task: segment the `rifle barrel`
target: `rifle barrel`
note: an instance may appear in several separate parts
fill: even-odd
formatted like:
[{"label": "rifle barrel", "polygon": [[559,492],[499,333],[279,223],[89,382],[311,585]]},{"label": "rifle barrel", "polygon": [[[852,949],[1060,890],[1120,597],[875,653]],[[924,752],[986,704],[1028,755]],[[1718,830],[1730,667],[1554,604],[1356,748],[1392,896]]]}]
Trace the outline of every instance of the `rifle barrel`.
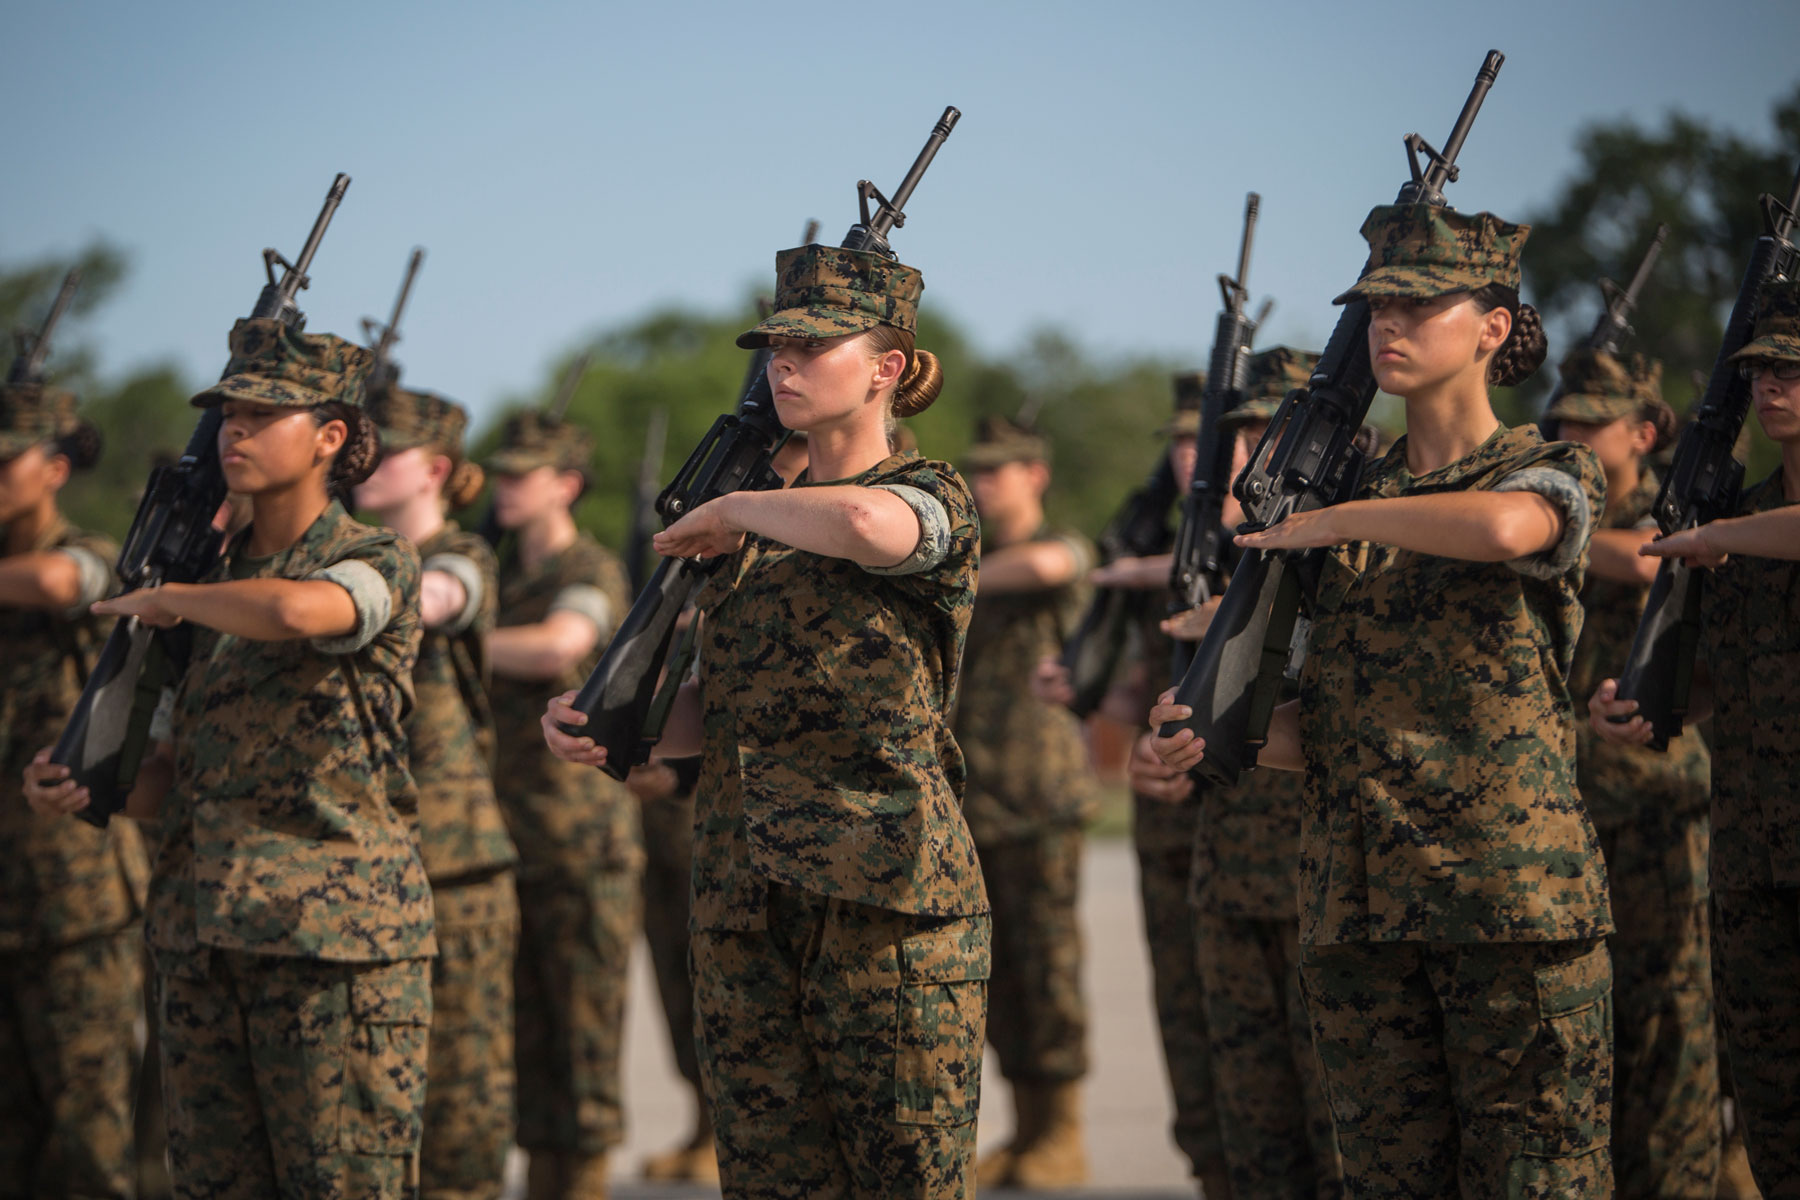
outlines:
[{"label": "rifle barrel", "polygon": [[553,420],[560,422],[564,417],[580,383],[590,367],[593,355],[592,350],[583,352],[564,375],[555,398],[547,411]]},{"label": "rifle barrel", "polygon": [[948,105],[934,127],[923,148],[890,199],[889,205],[876,214],[869,226],[872,232],[883,237],[903,219],[904,207],[938,150],[950,134],[961,115],[960,110]]},{"label": "rifle barrel", "polygon": [[1431,181],[1433,189],[1439,191],[1450,178],[1450,173],[1478,113],[1504,61],[1504,56],[1499,50],[1489,50],[1477,75],[1471,91],[1444,146],[1441,163],[1434,164],[1432,172],[1439,176]]},{"label": "rifle barrel", "polygon": [[1247,296],[1247,276],[1251,253],[1255,226],[1258,218],[1260,205],[1260,194],[1253,192],[1247,194],[1243,227],[1236,277],[1237,287]]},{"label": "rifle barrel", "polygon": [[293,274],[300,278],[299,287],[306,287],[309,268],[333,215],[344,197],[350,182],[350,176],[338,172],[328,192],[325,203],[309,234],[300,254],[293,264]]},{"label": "rifle barrel", "polygon": [[47,357],[53,334],[80,283],[82,275],[80,267],[73,267],[66,273],[48,314],[22,355],[9,372],[9,383],[27,383],[37,380]]}]

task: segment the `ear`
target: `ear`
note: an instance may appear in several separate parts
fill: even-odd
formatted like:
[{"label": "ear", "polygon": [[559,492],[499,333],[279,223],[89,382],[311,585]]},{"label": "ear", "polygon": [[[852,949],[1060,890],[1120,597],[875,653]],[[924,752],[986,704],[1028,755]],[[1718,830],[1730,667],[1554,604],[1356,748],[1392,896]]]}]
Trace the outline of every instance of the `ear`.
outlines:
[{"label": "ear", "polygon": [[1041,499],[1047,491],[1051,481],[1051,471],[1048,463],[1038,460],[1032,460],[1027,465],[1029,478],[1031,486],[1037,497]]},{"label": "ear", "polygon": [[454,469],[452,462],[447,455],[439,454],[432,454],[428,461],[428,477],[431,484],[441,491],[447,483]]},{"label": "ear", "polygon": [[321,459],[328,458],[340,451],[348,440],[348,426],[344,420],[333,418],[319,425],[316,430],[315,450]]},{"label": "ear", "polygon": [[53,490],[60,490],[68,481],[72,473],[72,464],[68,456],[60,452],[45,453],[45,484]]},{"label": "ear", "polygon": [[907,370],[907,360],[904,351],[896,349],[887,351],[875,360],[871,388],[877,390],[897,386]]},{"label": "ear", "polygon": [[1655,447],[1657,435],[1657,427],[1653,421],[1633,421],[1630,426],[1630,445],[1632,450],[1640,456],[1648,455]]},{"label": "ear", "polygon": [[575,470],[560,470],[556,475],[559,503],[565,508],[573,508],[581,494],[584,486],[584,478],[582,472]]},{"label": "ear", "polygon": [[1482,321],[1478,352],[1482,354],[1491,354],[1499,349],[1509,337],[1513,327],[1513,319],[1511,314],[1504,306],[1498,306],[1481,316]]}]

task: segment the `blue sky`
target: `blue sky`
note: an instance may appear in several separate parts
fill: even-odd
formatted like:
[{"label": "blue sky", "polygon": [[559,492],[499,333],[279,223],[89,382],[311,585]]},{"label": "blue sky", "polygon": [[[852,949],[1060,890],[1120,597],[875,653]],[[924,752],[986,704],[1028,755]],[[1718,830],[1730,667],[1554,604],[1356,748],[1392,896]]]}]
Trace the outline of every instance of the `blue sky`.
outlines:
[{"label": "blue sky", "polygon": [[1573,135],[1588,122],[1629,117],[1654,125],[1672,108],[1765,140],[1773,101],[1792,87],[1800,14],[1789,0],[1696,5],[1687,0],[1422,6],[1416,3],[921,3],[801,8],[720,3],[397,3],[225,4],[15,0],[6,11],[7,169],[0,181],[0,262],[31,261],[105,235],[131,255],[130,280],[89,328],[107,372],[168,359],[201,381],[222,367],[228,327],[255,299],[265,244],[295,254],[335,171],[354,177],[303,297],[310,328],[356,335],[358,317],[385,314],[411,246],[428,247],[398,354],[412,383],[449,392],[481,412],[541,385],[553,357],[594,333],[665,304],[726,309],[771,275],[773,258],[814,217],[834,242],[854,218],[857,178],[892,189],[946,103],[965,115],[915,197],[894,246],[927,276],[926,302],[961,320],[984,350],[1001,355],[1042,326],[1063,328],[1096,354],[1159,353],[1202,365],[1219,299],[1213,276],[1232,267],[1245,191],[1264,196],[1250,290],[1278,301],[1262,343],[1320,344],[1336,315],[1327,301],[1356,274],[1365,248],[1355,232],[1368,206],[1389,201],[1404,176],[1403,134],[1442,141],[1488,47],[1508,58],[1465,150],[1451,203],[1516,218],[1548,198],[1574,167]]}]

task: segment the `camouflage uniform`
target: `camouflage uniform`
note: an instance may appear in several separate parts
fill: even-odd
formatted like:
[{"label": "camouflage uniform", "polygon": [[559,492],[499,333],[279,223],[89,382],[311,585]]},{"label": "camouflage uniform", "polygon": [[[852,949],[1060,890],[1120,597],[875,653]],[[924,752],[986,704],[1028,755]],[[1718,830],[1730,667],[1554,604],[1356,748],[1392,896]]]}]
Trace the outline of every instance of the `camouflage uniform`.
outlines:
[{"label": "camouflage uniform", "polygon": [[[1715,978],[1742,1127],[1756,1181],[1769,1198],[1800,1196],[1800,682],[1800,562],[1734,555],[1705,582],[1703,621],[1714,695],[1711,871]],[[1738,358],[1800,362],[1800,288],[1786,283],[1766,293],[1752,342]],[[1790,505],[1781,468],[1740,499],[1740,516]]]},{"label": "camouflage uniform", "polygon": [[[973,1193],[967,1165],[974,1143],[990,958],[988,909],[975,847],[959,810],[965,767],[947,720],[973,602],[978,534],[972,498],[952,468],[904,451],[841,483],[889,489],[919,514],[921,542],[905,562],[883,570],[805,552],[756,535],[721,563],[696,600],[706,615],[699,658],[704,734],[695,844],[692,948],[702,1071],[714,1110],[721,1178],[728,1196],[964,1197]],[[811,246],[780,254],[777,312],[739,344],[777,332],[814,336],[889,323],[911,331],[919,273],[870,253]]]},{"label": "camouflage uniform", "polygon": [[[499,1197],[514,1131],[513,974],[518,935],[518,907],[512,869],[517,858],[497,804],[490,768],[495,753],[485,640],[495,621],[498,587],[494,554],[483,538],[448,523],[418,546],[423,571],[441,571],[457,579],[465,590],[466,606],[442,627],[424,629],[413,677],[416,704],[406,724],[412,773],[418,788],[421,854],[433,894],[440,954],[432,965],[432,1023],[421,1166],[421,1194],[428,1200],[473,1200]],[[461,408],[440,396],[388,386],[369,401],[387,453],[420,446],[445,453],[460,450],[467,418]]]},{"label": "camouflage uniform", "polygon": [[[1298,774],[1264,768],[1229,787],[1201,787],[1192,869],[1198,960],[1223,1153],[1229,1166],[1232,1200],[1324,1200],[1342,1193],[1335,1136],[1300,987],[1297,878],[1303,781]],[[1271,420],[1288,389],[1304,385],[1319,356],[1278,346],[1252,358],[1244,402],[1226,414],[1221,426],[1228,437],[1243,423]]]},{"label": "camouflage uniform", "polygon": [[[522,921],[516,976],[516,1047],[519,1088],[518,1143],[530,1151],[599,1156],[623,1140],[624,1122],[620,1073],[628,964],[641,919],[642,836],[636,799],[624,785],[599,770],[555,759],[544,744],[539,722],[547,697],[580,685],[597,662],[607,637],[632,601],[620,560],[584,533],[573,543],[530,569],[503,551],[498,624],[503,627],[541,623],[554,611],[574,611],[592,620],[601,634],[589,656],[555,679],[519,680],[496,676],[491,686],[499,748],[495,776],[500,805],[519,855],[518,892]],[[518,474],[544,465],[584,471],[592,446],[584,431],[538,414],[526,414],[509,422],[501,449],[488,461],[489,470]]]},{"label": "camouflage uniform", "polygon": [[[1601,681],[1616,674],[1628,656],[1648,587],[1589,576],[1581,591],[1585,618],[1568,685],[1576,713],[1578,784],[1604,851],[1617,929],[1608,940],[1614,975],[1614,1109],[1612,1149],[1617,1187],[1624,1196],[1711,1198],[1718,1169],[1721,1137],[1719,1082],[1708,930],[1707,877],[1709,755],[1694,730],[1673,741],[1667,753],[1605,743],[1587,725],[1586,701]],[[1659,398],[1660,365],[1583,349],[1561,364],[1562,395],[1544,418],[1602,424],[1631,415],[1646,401]],[[1633,493],[1610,498],[1602,529],[1653,528],[1649,513],[1659,482],[1646,470]]]},{"label": "camouflage uniform", "polygon": [[[64,552],[81,567],[82,596],[68,612],[0,608],[0,838],[7,850],[0,858],[0,1063],[0,1191],[20,1195],[128,1196],[132,1194],[132,1026],[142,1001],[138,923],[148,865],[133,822],[115,820],[105,832],[79,821],[35,814],[19,792],[22,773],[36,751],[55,742],[105,635],[101,620],[86,613],[88,604],[107,594],[117,547],[106,539],[59,522],[40,536],[30,552]],[[77,422],[70,395],[35,385],[0,385],[0,463],[71,429]]]},{"label": "camouflage uniform", "polygon": [[[358,626],[344,637],[260,642],[193,625],[191,653],[173,699],[174,782],[161,811],[162,840],[151,877],[146,932],[158,972],[159,1027],[172,1174],[177,1196],[403,1196],[416,1188],[431,1002],[427,959],[436,952],[430,891],[417,850],[417,793],[407,768],[405,731],[419,637],[417,555],[393,534],[355,523],[334,500],[292,547],[263,559],[246,555],[248,531],[233,541],[206,582],[256,578],[330,580],[345,588],[355,603]],[[248,320],[235,326],[228,377],[194,399],[202,406],[237,397],[287,407],[359,401],[371,355],[332,336],[297,334],[276,320]]]},{"label": "camouflage uniform", "polygon": [[[1076,1081],[1087,1074],[1086,1007],[1081,988],[1081,938],[1077,908],[1084,825],[1094,813],[1098,793],[1078,721],[1067,709],[1036,702],[1025,686],[1042,657],[1058,654],[1086,599],[1080,581],[1095,559],[1092,544],[1078,534],[1040,529],[1027,542],[1056,542],[1066,547],[1077,565],[1077,578],[1055,589],[976,596],[952,727],[968,763],[964,813],[977,848],[994,915],[993,974],[990,982],[988,1035],[1006,1079],[1027,1083]],[[1049,450],[1043,439],[1005,423],[988,420],[966,458],[973,471],[1015,461],[1045,461]]]},{"label": "camouflage uniform", "polygon": [[[1502,426],[1468,456],[1417,479],[1407,471],[1404,437],[1364,476],[1359,498],[1523,489],[1545,497],[1565,519],[1558,545],[1512,563],[1481,563],[1356,542],[1327,550],[1318,584],[1299,715],[1307,778],[1301,837],[1302,981],[1340,1143],[1347,1191],[1355,1195],[1572,1196],[1611,1196],[1610,966],[1602,938],[1613,930],[1598,840],[1575,787],[1575,736],[1565,681],[1582,618],[1577,596],[1592,519],[1603,509],[1603,481],[1592,451]],[[1526,231],[1489,215],[1400,206],[1376,210],[1363,227],[1373,251],[1362,283],[1348,295],[1432,296],[1518,278],[1517,251]]]}]

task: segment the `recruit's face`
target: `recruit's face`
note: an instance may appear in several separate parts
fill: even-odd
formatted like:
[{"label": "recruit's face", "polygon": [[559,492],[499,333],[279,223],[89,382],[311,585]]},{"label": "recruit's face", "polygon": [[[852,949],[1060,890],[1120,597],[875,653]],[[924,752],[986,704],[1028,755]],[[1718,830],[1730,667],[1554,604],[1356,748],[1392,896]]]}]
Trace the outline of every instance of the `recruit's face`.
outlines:
[{"label": "recruit's face", "polygon": [[974,470],[969,479],[971,490],[979,516],[986,520],[1004,522],[1041,501],[1049,482],[1048,466],[1040,462],[1016,461]]},{"label": "recruit's face", "polygon": [[498,473],[494,476],[494,510],[497,523],[504,529],[520,528],[558,509],[567,509],[573,504],[580,487],[580,472],[562,470],[546,464],[518,474]]},{"label": "recruit's face", "polygon": [[1773,370],[1762,370],[1752,382],[1752,399],[1759,422],[1765,434],[1778,443],[1790,445],[1800,439],[1800,379],[1782,381]]},{"label": "recruit's face", "polygon": [[1374,376],[1381,389],[1403,398],[1446,384],[1465,371],[1481,370],[1485,382],[1486,361],[1511,332],[1511,317],[1503,307],[1483,313],[1466,292],[1426,299],[1375,297],[1369,301],[1371,316],[1368,340]]},{"label": "recruit's face", "polygon": [[1587,445],[1595,451],[1603,470],[1610,475],[1616,475],[1642,458],[1655,444],[1655,424],[1625,416],[1608,422],[1594,423],[1565,418],[1558,420],[1556,431],[1558,439]]},{"label": "recruit's face", "polygon": [[0,525],[7,524],[19,516],[37,509],[48,494],[52,493],[66,481],[69,469],[68,459],[39,445],[30,447],[9,459],[0,462]]},{"label": "recruit's face", "polygon": [[227,398],[221,405],[222,422],[218,436],[221,467],[229,491],[252,495],[297,483],[312,471],[325,465],[344,444],[348,430],[343,420],[318,422],[310,410]]},{"label": "recruit's face", "polygon": [[1191,484],[1197,459],[1197,439],[1192,435],[1180,434],[1172,437],[1169,450],[1175,482],[1180,492],[1185,493]]},{"label": "recruit's face", "polygon": [[381,512],[398,508],[425,494],[438,492],[447,473],[448,459],[423,447],[410,447],[405,449],[384,453],[379,464],[369,477],[354,489],[355,501],[359,507]]},{"label": "recruit's face", "polygon": [[811,433],[847,427],[859,421],[881,418],[879,410],[870,410],[884,389],[891,389],[905,369],[905,355],[897,350],[878,355],[872,353],[865,334],[857,333],[826,339],[771,338],[772,355],[767,373],[778,415],[786,427]]}]

